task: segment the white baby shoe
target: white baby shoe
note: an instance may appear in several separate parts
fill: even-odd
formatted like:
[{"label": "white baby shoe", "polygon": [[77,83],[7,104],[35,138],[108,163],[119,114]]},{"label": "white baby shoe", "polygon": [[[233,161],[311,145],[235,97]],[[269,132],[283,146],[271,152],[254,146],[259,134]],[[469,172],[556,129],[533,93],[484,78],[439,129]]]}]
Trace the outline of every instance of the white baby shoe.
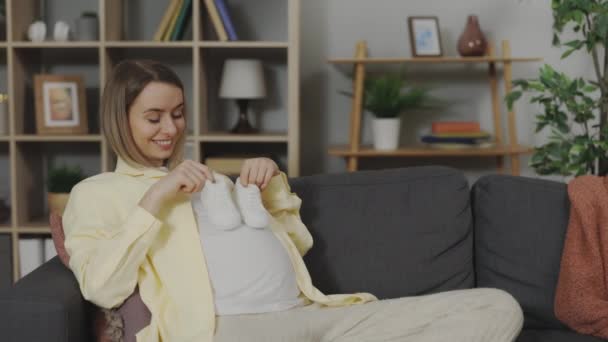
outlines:
[{"label": "white baby shoe", "polygon": [[236,203],[246,224],[254,228],[264,228],[268,226],[269,222],[269,214],[264,207],[262,203],[261,194],[259,188],[254,184],[250,184],[246,187],[241,184],[240,179],[237,179],[234,192]]},{"label": "white baby shoe", "polygon": [[222,229],[229,230],[239,227],[242,223],[242,218],[232,198],[232,184],[229,178],[222,175],[214,173],[215,183],[207,180],[201,192],[201,203],[199,216],[202,222],[208,222]]}]

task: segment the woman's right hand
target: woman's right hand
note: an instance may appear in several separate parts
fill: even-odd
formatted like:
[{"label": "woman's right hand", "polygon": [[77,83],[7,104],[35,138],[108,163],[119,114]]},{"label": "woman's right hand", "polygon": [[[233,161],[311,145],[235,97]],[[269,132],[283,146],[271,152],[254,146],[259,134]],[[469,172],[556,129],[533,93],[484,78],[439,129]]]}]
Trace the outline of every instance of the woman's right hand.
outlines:
[{"label": "woman's right hand", "polygon": [[205,184],[206,179],[214,182],[213,173],[206,165],[190,160],[185,160],[175,168],[153,185],[149,189],[140,200],[139,205],[155,216],[158,216],[161,207],[169,200],[175,197],[179,192],[190,193],[201,191]]}]

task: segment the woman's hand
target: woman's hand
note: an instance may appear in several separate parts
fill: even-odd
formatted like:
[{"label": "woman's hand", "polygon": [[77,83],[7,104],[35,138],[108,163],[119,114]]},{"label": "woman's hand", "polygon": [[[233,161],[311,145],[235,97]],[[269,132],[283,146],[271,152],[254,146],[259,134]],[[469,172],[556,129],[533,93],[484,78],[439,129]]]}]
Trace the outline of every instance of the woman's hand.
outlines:
[{"label": "woman's hand", "polygon": [[185,160],[174,169],[152,186],[150,188],[142,198],[139,203],[140,206],[148,211],[156,217],[160,209],[166,202],[176,196],[178,192],[191,193],[201,191],[205,184],[206,180],[214,181],[212,172],[206,165],[190,160]]},{"label": "woman's hand", "polygon": [[268,158],[252,158],[245,161],[242,167],[240,175],[240,181],[242,185],[246,186],[249,184],[254,184],[263,190],[268,184],[273,176],[278,175],[280,172],[276,163],[272,160]]}]

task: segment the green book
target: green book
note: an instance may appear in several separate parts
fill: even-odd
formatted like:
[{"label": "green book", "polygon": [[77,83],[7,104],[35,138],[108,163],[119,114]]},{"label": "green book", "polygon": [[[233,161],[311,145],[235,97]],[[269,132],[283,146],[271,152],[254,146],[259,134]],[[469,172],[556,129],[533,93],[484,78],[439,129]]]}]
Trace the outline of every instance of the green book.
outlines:
[{"label": "green book", "polygon": [[180,40],[183,36],[184,31],[187,24],[189,20],[190,15],[190,9],[192,4],[192,0],[183,0],[185,1],[181,9],[177,19],[176,24],[171,35],[170,39],[171,41]]}]

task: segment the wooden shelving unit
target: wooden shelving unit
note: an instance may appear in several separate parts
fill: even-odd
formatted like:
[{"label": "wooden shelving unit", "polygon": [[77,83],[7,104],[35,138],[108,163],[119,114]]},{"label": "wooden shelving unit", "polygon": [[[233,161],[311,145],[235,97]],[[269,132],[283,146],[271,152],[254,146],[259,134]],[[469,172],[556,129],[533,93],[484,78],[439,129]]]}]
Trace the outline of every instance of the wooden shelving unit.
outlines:
[{"label": "wooden shelving unit", "polygon": [[[502,41],[502,56],[496,56],[494,46],[489,47],[488,56],[478,57],[425,57],[407,58],[395,57],[379,58],[368,57],[366,43],[362,41],[357,44],[354,58],[329,59],[329,63],[337,65],[343,64],[352,65],[354,69],[353,96],[350,120],[350,142],[348,146],[338,146],[329,148],[328,153],[333,156],[342,157],[347,160],[347,169],[352,172],[358,169],[359,158],[391,157],[496,157],[498,172],[504,172],[504,158],[509,157],[511,162],[511,174],[518,175],[520,167],[519,155],[531,153],[533,148],[519,145],[517,141],[517,135],[515,123],[515,112],[507,112],[507,126],[508,142],[503,137],[501,102],[502,95],[499,95],[497,69],[502,64],[505,92],[509,93],[512,88],[512,71],[513,63],[538,62],[542,58],[524,58],[511,56],[510,45],[508,41]],[[364,86],[367,65],[373,64],[487,64],[492,101],[493,126],[495,145],[491,147],[476,147],[457,149],[442,149],[425,146],[427,145],[403,147],[393,151],[379,151],[369,147],[361,146],[360,138],[361,134],[362,109]]]},{"label": "wooden shelving unit", "polygon": [[[188,113],[188,142],[193,144],[194,160],[203,161],[207,156],[245,151],[265,156],[267,151],[276,152],[279,163],[291,178],[299,175],[299,119],[299,24],[300,0],[269,0],[263,4],[244,0],[228,0],[229,7],[238,9],[240,15],[232,18],[249,22],[234,22],[241,40],[225,42],[217,40],[202,0],[193,0],[189,32],[183,41],[160,42],[152,40],[153,34],[168,4],[168,0],[149,0],[144,3],[118,0],[85,0],[72,3],[74,8],[60,8],[66,1],[45,0],[46,13],[40,13],[40,0],[6,0],[7,34],[6,41],[0,41],[0,77],[5,70],[7,88],[0,90],[9,94],[9,135],[0,136],[0,158],[8,158],[8,170],[0,170],[0,174],[9,174],[10,183],[11,221],[0,226],[0,235],[11,235],[13,279],[19,280],[19,238],[27,236],[48,236],[50,232],[45,202],[46,194],[44,180],[47,168],[55,164],[81,163],[87,175],[114,170],[115,157],[99,130],[98,107],[102,89],[113,67],[124,58],[149,58],[159,60],[172,66],[185,84]],[[84,75],[87,94],[89,135],[36,135],[32,85],[34,74],[43,73]],[[228,58],[259,58],[264,62],[265,72],[271,79],[267,99],[257,103],[259,135],[235,135],[227,132],[238,116],[235,103],[220,99],[218,95],[219,83],[223,62]],[[25,39],[28,26],[36,19],[44,17],[51,32],[54,21],[95,9],[99,18],[99,41],[81,41],[33,43]],[[258,15],[260,10],[277,20],[264,20]]]}]

